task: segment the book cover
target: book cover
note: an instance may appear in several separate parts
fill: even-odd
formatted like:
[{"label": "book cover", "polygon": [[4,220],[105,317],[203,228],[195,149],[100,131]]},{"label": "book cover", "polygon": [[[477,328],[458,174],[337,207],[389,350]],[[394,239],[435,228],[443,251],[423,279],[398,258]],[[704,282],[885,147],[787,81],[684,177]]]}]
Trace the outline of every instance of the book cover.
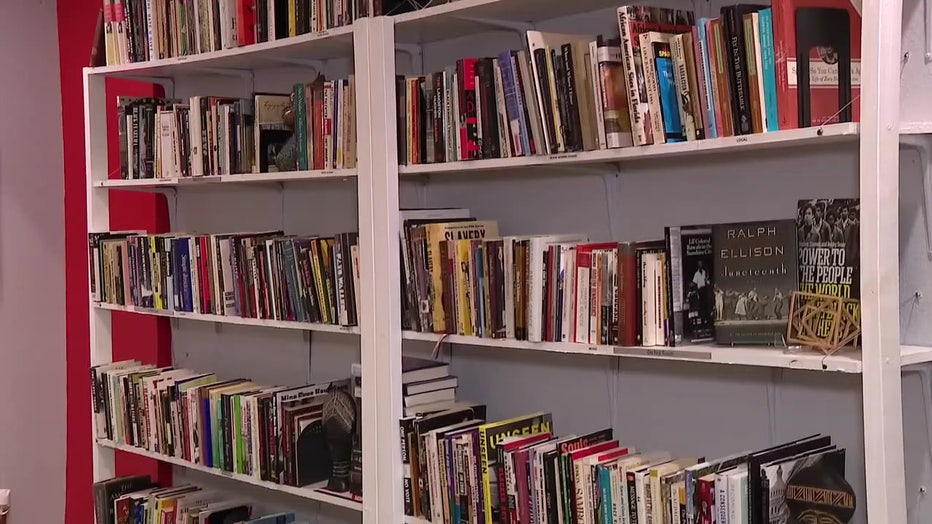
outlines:
[{"label": "book cover", "polygon": [[667,227],[666,234],[670,264],[669,268],[670,274],[668,280],[671,285],[671,300],[673,345],[709,341],[714,338],[714,321],[718,307],[723,307],[715,301],[721,294],[714,292],[713,267],[712,229],[708,226]]},{"label": "book cover", "polygon": [[767,488],[763,493],[762,504],[766,499],[767,507],[762,507],[762,516],[764,511],[768,513],[770,523],[779,524],[788,524],[793,521],[787,503],[786,492],[790,480],[795,474],[808,467],[818,463],[833,470],[844,478],[845,470],[845,449],[836,449],[833,445],[824,450],[793,457],[788,459],[761,465],[761,479]]},{"label": "book cover", "polygon": [[752,344],[783,345],[787,326],[788,302],[790,295],[797,287],[796,227],[793,219],[756,222],[721,224],[712,226],[715,274],[712,279],[715,283],[716,303],[721,302],[721,307],[717,309],[714,325],[716,341],[720,344]]},{"label": "book cover", "polygon": [[484,523],[489,524],[496,522],[494,515],[499,514],[498,497],[492,494],[498,494],[498,483],[503,479],[497,478],[497,447],[507,436],[520,435],[531,435],[539,433],[553,432],[552,414],[548,413],[537,413],[482,425],[479,429],[480,461]]},{"label": "book cover", "polygon": [[[799,291],[855,299],[860,299],[859,222],[859,198],[845,199],[816,199],[799,201],[796,220],[798,249],[798,279]],[[825,318],[820,323],[817,333],[821,336],[827,336],[831,326],[831,319]]]},{"label": "book cover", "polygon": [[[778,113],[781,129],[815,126],[831,123],[860,120],[859,88],[861,49],[861,17],[849,0],[774,0],[772,10]],[[812,8],[829,10],[842,17],[831,21],[826,25],[807,26],[807,30],[800,32],[798,23],[806,18],[798,10]],[[846,68],[850,73],[850,106],[840,107],[839,76]],[[798,67],[801,60],[808,61],[808,90],[800,91],[803,80]],[[800,100],[808,95],[809,100],[809,118],[804,120]],[[843,37],[847,32],[848,46],[839,45],[840,49],[833,48],[829,42]],[[848,54],[849,67],[839,70],[840,58]],[[807,49],[799,49],[800,39],[810,42]],[[844,27],[843,18],[847,18],[847,31]],[[811,21],[813,17],[810,12],[807,16]],[[849,119],[841,118],[845,112]]]}]

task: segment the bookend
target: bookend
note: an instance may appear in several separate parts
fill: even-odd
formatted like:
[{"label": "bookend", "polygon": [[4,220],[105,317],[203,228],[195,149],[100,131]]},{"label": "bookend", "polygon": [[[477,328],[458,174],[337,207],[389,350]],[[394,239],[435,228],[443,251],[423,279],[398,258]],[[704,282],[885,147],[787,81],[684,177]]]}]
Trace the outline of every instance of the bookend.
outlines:
[{"label": "bookend", "polygon": [[818,349],[828,357],[846,346],[856,346],[860,335],[860,305],[859,300],[842,298],[834,296],[794,291],[791,297],[787,339],[788,343],[802,345]]},{"label": "bookend", "polygon": [[352,396],[344,390],[334,389],[330,393],[322,408],[322,419],[332,465],[331,473],[326,489],[340,494],[349,490],[350,464],[353,445],[353,432],[356,420],[356,403]]},{"label": "bookend", "polygon": [[838,109],[838,122],[852,122],[851,99],[852,98],[851,75],[850,22],[848,11],[842,9],[822,8],[807,8],[798,8],[795,14],[796,38],[798,101],[798,124],[799,128],[812,126],[811,115],[811,97],[810,58],[812,49],[816,47],[827,63],[834,59],[837,64],[838,100]]}]

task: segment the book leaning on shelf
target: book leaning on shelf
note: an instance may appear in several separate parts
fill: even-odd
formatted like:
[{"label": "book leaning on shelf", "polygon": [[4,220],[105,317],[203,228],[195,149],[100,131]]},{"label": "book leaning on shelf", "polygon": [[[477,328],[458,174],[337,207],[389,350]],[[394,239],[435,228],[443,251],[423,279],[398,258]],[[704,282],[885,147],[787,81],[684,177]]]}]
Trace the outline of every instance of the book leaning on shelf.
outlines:
[{"label": "book leaning on shelf", "polygon": [[[314,82],[295,84],[290,95],[282,95],[258,93],[247,99],[212,96],[193,96],[185,101],[153,98],[117,97],[121,161],[121,179],[177,178],[281,171],[351,169],[356,166],[355,83],[353,76],[330,81],[319,75]],[[279,155],[281,151],[293,143],[293,155]]]},{"label": "book leaning on shelf", "polygon": [[[319,33],[334,28],[348,25],[360,17],[382,15],[383,0],[176,0],[162,2],[150,0],[104,0],[104,44],[108,66],[191,55],[233,48],[312,33]],[[389,8],[393,2],[386,0]]]},{"label": "book leaning on shelf", "polygon": [[497,221],[472,219],[468,208],[402,210],[402,319],[403,329],[489,338],[620,346],[676,346],[707,343],[785,346],[791,294],[800,289],[858,299],[858,199],[818,199],[799,202],[794,219],[666,227],[663,240],[640,242],[592,242],[583,234],[499,236]]},{"label": "book leaning on shelf", "polygon": [[[144,449],[150,452],[227,472],[287,485],[301,487],[324,481],[331,475],[331,459],[322,424],[323,403],[334,388],[349,391],[349,379],[295,387],[261,385],[244,378],[224,380],[211,373],[202,373],[186,369],[161,368],[134,361],[123,361],[91,367],[92,400],[96,439]],[[355,497],[348,492],[340,496]]]},{"label": "book leaning on shelf", "polygon": [[97,302],[180,313],[193,313],[350,326],[356,325],[359,287],[358,258],[358,234],[342,233],[332,237],[305,237],[284,235],[279,231],[268,232],[203,235],[172,234],[146,235],[140,232],[89,233],[90,285],[92,299]]},{"label": "book leaning on shelf", "polygon": [[[527,31],[527,48],[502,52],[498,56],[462,58],[446,69],[423,76],[396,77],[398,155],[400,164],[419,164],[534,155],[562,155],[594,150],[742,135],[860,120],[857,101],[861,22],[858,12],[846,0],[774,0],[771,7],[741,4],[722,7],[721,18],[696,20],[691,11],[634,5],[617,8],[618,33],[606,35],[576,35]],[[807,42],[836,41],[835,53],[795,52],[798,37]],[[808,79],[796,74],[798,64],[808,64]],[[838,67],[841,59],[851,67]]]},{"label": "book leaning on shelf", "polygon": [[[747,451],[721,458],[677,457],[666,451],[643,452],[617,440],[611,427],[582,435],[557,436],[550,413],[536,413],[495,422],[485,421],[485,405],[471,405],[400,421],[401,451],[405,477],[404,506],[406,515],[420,517],[437,524],[468,522],[508,524],[529,523],[566,524],[595,524],[619,522],[668,522],[756,524],[794,519],[809,512],[851,517],[855,506],[854,493],[845,480],[845,450],[832,444],[830,436],[815,435],[756,451]],[[831,495],[831,499],[813,498],[813,494]]]},{"label": "book leaning on shelf", "polygon": [[295,513],[279,513],[258,517],[254,513],[253,503],[233,498],[227,494],[190,484],[168,487],[160,487],[153,483],[149,476],[126,476],[94,483],[95,516],[97,524],[214,524],[232,522],[239,522],[243,524],[304,524],[295,521]]}]

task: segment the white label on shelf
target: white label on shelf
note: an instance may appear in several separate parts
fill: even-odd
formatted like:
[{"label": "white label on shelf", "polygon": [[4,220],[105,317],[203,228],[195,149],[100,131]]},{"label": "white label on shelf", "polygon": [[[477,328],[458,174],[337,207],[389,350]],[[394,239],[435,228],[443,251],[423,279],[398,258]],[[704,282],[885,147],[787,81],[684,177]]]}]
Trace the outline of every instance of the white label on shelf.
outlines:
[{"label": "white label on shelf", "polygon": [[679,350],[675,348],[663,347],[613,347],[614,354],[621,355],[655,357],[695,360],[712,360],[711,351]]},{"label": "white label on shelf", "polygon": [[561,154],[548,155],[548,160],[555,160],[574,159],[578,157],[578,153],[565,153]]}]

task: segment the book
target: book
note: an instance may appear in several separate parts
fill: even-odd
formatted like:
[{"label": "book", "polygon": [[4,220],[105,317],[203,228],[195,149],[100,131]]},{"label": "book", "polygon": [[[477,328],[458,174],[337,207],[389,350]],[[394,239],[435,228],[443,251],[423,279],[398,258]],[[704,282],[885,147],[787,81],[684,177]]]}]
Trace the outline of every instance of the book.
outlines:
[{"label": "book", "polygon": [[712,243],[715,254],[715,275],[712,279],[720,289],[714,299],[721,302],[722,317],[714,320],[715,341],[720,344],[750,344],[785,345],[789,296],[797,287],[796,227],[794,220],[775,220],[771,221],[725,224],[712,226]]},{"label": "book", "polygon": [[667,250],[670,258],[669,275],[673,334],[672,345],[677,345],[714,340],[714,321],[724,304],[718,304],[721,293],[713,279],[713,264],[712,229],[708,226],[666,227]]},{"label": "book", "polygon": [[721,7],[721,12],[724,34],[725,53],[730,67],[726,67],[732,95],[730,101],[735,135],[749,134],[754,132],[751,113],[752,109],[750,95],[749,59],[745,42],[745,28],[743,20],[744,15],[758,11],[767,7],[753,4],[735,4]]},{"label": "book", "polygon": [[[796,220],[798,251],[798,281],[799,291],[856,300],[860,298],[860,277],[859,199],[823,199],[799,200]],[[832,320],[824,317],[820,322],[816,334],[820,336],[829,336]],[[860,319],[859,305],[852,305],[854,317]]]},{"label": "book", "polygon": [[147,488],[153,485],[150,476],[127,476],[115,478],[95,483],[93,487],[95,506],[95,516],[96,522],[104,524],[115,524],[116,520],[114,501],[122,495]]}]

